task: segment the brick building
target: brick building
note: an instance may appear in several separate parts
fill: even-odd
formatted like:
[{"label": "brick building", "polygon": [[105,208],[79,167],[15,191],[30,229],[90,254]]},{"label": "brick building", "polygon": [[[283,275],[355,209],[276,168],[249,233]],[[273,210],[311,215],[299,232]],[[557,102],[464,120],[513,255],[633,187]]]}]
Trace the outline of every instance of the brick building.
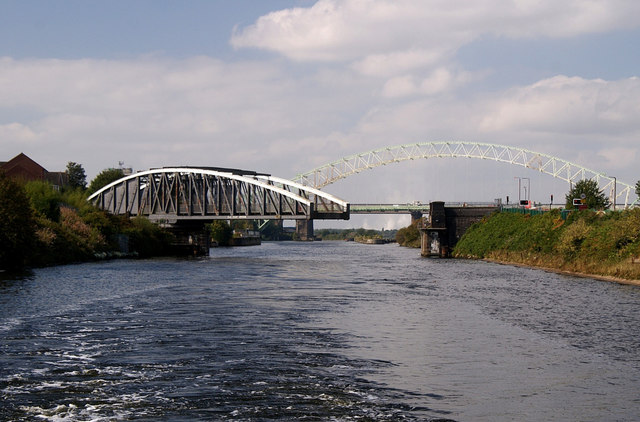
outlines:
[{"label": "brick building", "polygon": [[58,188],[59,188],[68,184],[68,177],[66,172],[50,172],[23,153],[21,153],[7,162],[0,162],[0,171],[2,171],[9,177],[16,180],[28,181],[39,180],[48,181]]}]

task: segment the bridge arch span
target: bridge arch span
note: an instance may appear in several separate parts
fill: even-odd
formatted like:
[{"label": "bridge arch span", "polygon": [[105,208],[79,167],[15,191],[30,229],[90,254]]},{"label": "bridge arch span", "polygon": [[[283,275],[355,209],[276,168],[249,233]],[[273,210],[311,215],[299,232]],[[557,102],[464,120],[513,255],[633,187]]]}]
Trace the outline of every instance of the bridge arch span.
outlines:
[{"label": "bridge arch span", "polygon": [[88,200],[100,208],[115,214],[142,216],[171,223],[189,220],[241,219],[346,219],[349,215],[349,206],[347,202],[325,192],[284,179],[254,172],[213,168],[168,167],[139,172],[122,178],[107,185],[90,196]]},{"label": "bridge arch span", "polygon": [[318,189],[362,171],[389,164],[418,159],[447,158],[471,158],[495,161],[529,168],[565,181],[570,184],[581,180],[595,180],[602,191],[609,195],[611,202],[624,200],[625,208],[629,203],[629,195],[635,189],[632,185],[619,181],[604,174],[553,156],[516,147],[497,144],[459,141],[449,142],[429,142],[392,146],[378,149],[345,157],[296,176],[292,179],[302,185],[311,186]]}]

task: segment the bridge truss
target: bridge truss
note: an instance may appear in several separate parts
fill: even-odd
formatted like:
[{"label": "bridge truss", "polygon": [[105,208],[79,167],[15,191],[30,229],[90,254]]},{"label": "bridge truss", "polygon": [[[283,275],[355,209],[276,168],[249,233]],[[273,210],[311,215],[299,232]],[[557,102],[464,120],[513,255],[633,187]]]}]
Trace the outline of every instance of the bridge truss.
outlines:
[{"label": "bridge truss", "polygon": [[143,171],[120,179],[104,187],[90,196],[89,200],[102,209],[117,215],[142,216],[155,220],[171,223],[188,220],[242,219],[349,219],[349,203],[312,187],[302,185],[288,180],[257,173],[242,171],[235,172],[209,168],[172,167]]},{"label": "bridge truss", "polygon": [[345,177],[370,169],[384,165],[409,160],[439,158],[472,158],[497,161],[536,170],[567,182],[574,183],[580,180],[595,180],[602,192],[608,195],[612,203],[623,201],[626,208],[629,203],[629,195],[635,189],[632,185],[619,181],[602,173],[588,169],[560,158],[516,147],[495,144],[452,141],[454,142],[430,142],[393,146],[349,156],[296,176],[292,179],[300,184],[320,189]]}]

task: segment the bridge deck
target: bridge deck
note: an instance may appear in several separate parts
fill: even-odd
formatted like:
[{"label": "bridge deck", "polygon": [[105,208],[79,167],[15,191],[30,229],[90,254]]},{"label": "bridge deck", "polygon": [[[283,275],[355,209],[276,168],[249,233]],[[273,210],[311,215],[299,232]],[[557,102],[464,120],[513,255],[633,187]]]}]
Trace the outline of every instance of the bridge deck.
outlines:
[{"label": "bridge deck", "polygon": [[[416,212],[429,213],[429,204],[415,203],[408,203],[406,204],[350,204],[350,210],[351,214],[410,214]],[[465,207],[472,208],[496,206],[496,203],[456,202],[449,202],[445,204],[448,207]]]}]

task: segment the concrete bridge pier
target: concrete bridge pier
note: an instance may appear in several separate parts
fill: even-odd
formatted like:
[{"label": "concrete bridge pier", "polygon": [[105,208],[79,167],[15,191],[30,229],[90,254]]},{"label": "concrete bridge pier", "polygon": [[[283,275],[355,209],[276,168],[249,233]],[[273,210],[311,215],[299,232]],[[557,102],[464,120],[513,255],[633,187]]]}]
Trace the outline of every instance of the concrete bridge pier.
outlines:
[{"label": "concrete bridge pier", "polygon": [[174,224],[167,229],[173,234],[174,239],[171,245],[172,252],[177,255],[190,256],[208,256],[211,245],[210,238],[210,234],[205,224]]},{"label": "concrete bridge pier", "polygon": [[427,257],[448,257],[449,249],[447,234],[446,214],[444,204],[444,202],[432,202],[430,205],[429,219],[426,227],[421,228],[421,255]]},{"label": "concrete bridge pier", "polygon": [[411,218],[411,224],[414,224],[415,222],[420,220],[423,216],[423,215],[422,211],[412,211],[410,212]]},{"label": "concrete bridge pier", "polygon": [[458,241],[469,227],[474,223],[479,221],[484,217],[500,209],[496,206],[478,207],[445,207],[444,202],[431,202],[430,207],[429,220],[425,227],[420,228],[421,234],[421,255],[427,257],[448,257]]},{"label": "concrete bridge pier", "polygon": [[296,220],[296,231],[299,240],[304,241],[314,241],[314,232],[313,219],[304,220]]}]

